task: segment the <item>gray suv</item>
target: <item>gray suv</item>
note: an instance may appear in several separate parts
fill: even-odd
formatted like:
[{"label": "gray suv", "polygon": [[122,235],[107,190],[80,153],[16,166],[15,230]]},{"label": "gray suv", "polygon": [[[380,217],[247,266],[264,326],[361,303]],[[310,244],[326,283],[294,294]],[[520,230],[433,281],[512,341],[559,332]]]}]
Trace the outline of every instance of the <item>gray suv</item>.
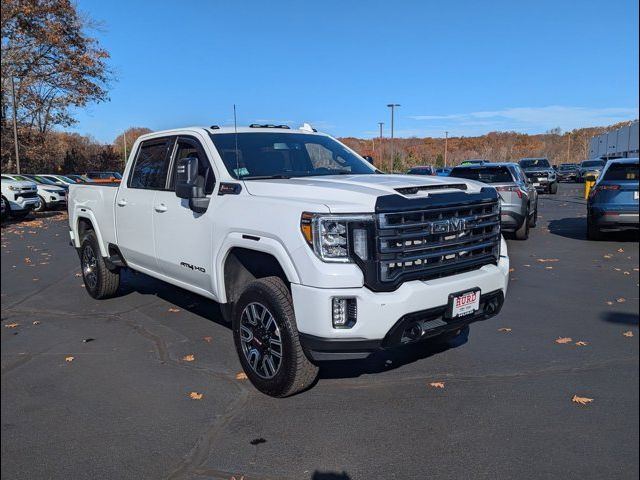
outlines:
[{"label": "gray suv", "polygon": [[519,161],[519,165],[525,173],[527,178],[537,190],[547,193],[556,194],[558,190],[558,181],[556,172],[546,158],[524,158]]},{"label": "gray suv", "polygon": [[519,165],[515,163],[484,163],[486,164],[459,166],[454,168],[449,176],[473,180],[491,185],[497,190],[501,198],[501,227],[504,232],[513,232],[516,239],[525,241],[529,235],[529,229],[536,226],[538,213],[538,193],[535,186],[529,180]]}]

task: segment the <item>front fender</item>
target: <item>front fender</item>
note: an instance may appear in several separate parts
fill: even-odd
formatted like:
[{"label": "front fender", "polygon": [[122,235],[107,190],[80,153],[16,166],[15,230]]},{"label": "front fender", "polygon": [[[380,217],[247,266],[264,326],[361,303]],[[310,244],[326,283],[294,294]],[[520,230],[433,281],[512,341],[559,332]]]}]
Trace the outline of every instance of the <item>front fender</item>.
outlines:
[{"label": "front fender", "polygon": [[300,276],[289,254],[282,244],[278,241],[269,237],[251,235],[234,232],[229,234],[223,243],[215,259],[216,283],[216,290],[220,299],[220,303],[227,303],[226,292],[224,281],[224,265],[230,251],[234,248],[243,248],[267,253],[273,256],[279,263],[289,282],[299,284],[300,283]]}]

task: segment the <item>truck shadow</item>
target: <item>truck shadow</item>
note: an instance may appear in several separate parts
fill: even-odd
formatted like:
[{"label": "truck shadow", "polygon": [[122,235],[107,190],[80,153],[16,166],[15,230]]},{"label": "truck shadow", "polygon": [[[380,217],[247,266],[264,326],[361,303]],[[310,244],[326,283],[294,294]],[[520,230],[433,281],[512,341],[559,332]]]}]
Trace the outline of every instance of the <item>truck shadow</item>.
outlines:
[{"label": "truck shadow", "polygon": [[[354,378],[366,374],[378,373],[395,369],[407,364],[436,355],[452,348],[456,348],[468,342],[469,330],[468,326],[454,339],[448,342],[435,338],[397,348],[376,352],[366,359],[343,361],[327,361],[319,363],[320,368],[319,379],[325,379]],[[231,325],[223,320],[218,303],[151,277],[144,274],[125,270],[123,276],[118,296],[125,296],[134,292],[143,295],[153,295],[174,305],[178,308],[230,329]]]},{"label": "truck shadow", "polygon": [[392,349],[379,351],[365,359],[344,361],[329,361],[320,363],[319,379],[329,379],[352,378],[358,377],[364,374],[373,374],[393,370],[405,365],[436,355],[465,344],[468,340],[470,328],[466,327],[455,339],[447,342],[437,338],[428,339],[420,342]]},{"label": "truck shadow", "polygon": [[621,312],[603,312],[599,315],[601,319],[607,322],[633,326],[638,326],[639,322],[639,316],[636,314]]}]

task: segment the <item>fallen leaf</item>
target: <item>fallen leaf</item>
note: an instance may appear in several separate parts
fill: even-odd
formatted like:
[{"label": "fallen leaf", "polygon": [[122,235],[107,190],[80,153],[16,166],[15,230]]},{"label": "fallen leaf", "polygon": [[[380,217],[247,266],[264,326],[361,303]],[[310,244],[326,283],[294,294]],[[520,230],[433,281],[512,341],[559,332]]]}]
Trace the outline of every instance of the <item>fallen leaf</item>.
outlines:
[{"label": "fallen leaf", "polygon": [[190,354],[183,357],[182,360],[186,362],[193,362],[195,360],[195,356],[192,354]]},{"label": "fallen leaf", "polygon": [[630,272],[628,271],[624,271],[623,274],[626,275],[630,275]]},{"label": "fallen leaf", "polygon": [[236,374],[235,378],[237,379],[235,380],[245,380],[247,379],[247,375],[243,372],[239,372],[241,373]]},{"label": "fallen leaf", "polygon": [[32,324],[34,325],[38,325],[42,322],[35,320],[37,321],[33,321]]},{"label": "fallen leaf", "polygon": [[83,275],[80,273],[75,273],[75,277],[80,277]]},{"label": "fallen leaf", "polygon": [[429,385],[434,388],[444,389],[445,387],[445,383],[443,382],[433,382],[429,384]]},{"label": "fallen leaf", "polygon": [[523,266],[528,268],[532,266],[529,264],[526,264]]},{"label": "fallen leaf", "polygon": [[499,332],[511,332],[512,330],[512,329],[507,327],[503,327],[498,329]]},{"label": "fallen leaf", "polygon": [[607,303],[606,301],[607,305],[614,305],[614,302],[612,301],[607,301]]},{"label": "fallen leaf", "polygon": [[594,401],[593,400],[592,398],[583,397],[579,397],[576,395],[574,395],[572,399],[572,402],[577,403],[581,405],[586,405]]},{"label": "fallen leaf", "polygon": [[180,312],[180,309],[174,308],[170,308],[169,307],[168,312],[175,313]]},{"label": "fallen leaf", "polygon": [[616,251],[619,253],[624,253],[624,249],[622,248],[620,248]]},{"label": "fallen leaf", "polygon": [[212,341],[212,337],[210,336],[207,336],[203,337],[203,340],[208,343],[211,343]]},{"label": "fallen leaf", "polygon": [[203,395],[204,394],[193,391],[195,392],[190,392],[189,397],[193,400],[201,400],[203,397]]},{"label": "fallen leaf", "polygon": [[510,268],[509,271],[511,273],[515,271],[515,268]]},{"label": "fallen leaf", "polygon": [[566,344],[572,342],[572,338],[568,337],[560,337],[555,340],[555,342],[558,344]]},{"label": "fallen leaf", "polygon": [[25,257],[24,261],[26,262],[24,263],[29,263],[27,264],[31,263],[31,259],[29,257]]},{"label": "fallen leaf", "polygon": [[622,334],[626,337],[630,337],[629,338],[634,336],[633,332],[631,331],[627,331]]},{"label": "fallen leaf", "polygon": [[589,345],[589,343],[584,341],[579,341],[574,344],[577,346],[585,346]]},{"label": "fallen leaf", "polygon": [[4,327],[7,328],[14,328],[20,325],[21,324],[15,323],[11,323],[9,324],[5,324]]},{"label": "fallen leaf", "polygon": [[550,259],[543,259],[541,258],[536,260],[540,263],[560,262],[559,261],[559,259],[552,258]]},{"label": "fallen leaf", "polygon": [[602,257],[606,259],[611,259],[612,257],[612,255],[611,254],[607,254]]},{"label": "fallen leaf", "polygon": [[66,358],[65,356],[65,361],[69,363],[73,361],[74,361],[74,357],[72,356],[67,356]]},{"label": "fallen leaf", "polygon": [[616,300],[617,303],[625,303],[626,301],[627,300],[623,297],[621,297]]}]

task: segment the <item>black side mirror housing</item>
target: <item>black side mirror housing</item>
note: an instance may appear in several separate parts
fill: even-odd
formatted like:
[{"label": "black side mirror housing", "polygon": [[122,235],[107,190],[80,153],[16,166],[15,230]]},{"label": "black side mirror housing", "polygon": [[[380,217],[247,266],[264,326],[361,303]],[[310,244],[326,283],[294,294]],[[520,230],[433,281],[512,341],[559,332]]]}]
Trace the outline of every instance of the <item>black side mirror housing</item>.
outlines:
[{"label": "black side mirror housing", "polygon": [[594,175],[587,175],[586,177],[586,181],[595,182],[597,179],[598,178]]},{"label": "black side mirror housing", "polygon": [[210,199],[206,197],[204,190],[204,186],[198,183],[199,161],[197,157],[187,157],[178,161],[176,168],[175,191],[177,197],[189,200],[189,208],[196,213],[203,213],[207,210]]}]

